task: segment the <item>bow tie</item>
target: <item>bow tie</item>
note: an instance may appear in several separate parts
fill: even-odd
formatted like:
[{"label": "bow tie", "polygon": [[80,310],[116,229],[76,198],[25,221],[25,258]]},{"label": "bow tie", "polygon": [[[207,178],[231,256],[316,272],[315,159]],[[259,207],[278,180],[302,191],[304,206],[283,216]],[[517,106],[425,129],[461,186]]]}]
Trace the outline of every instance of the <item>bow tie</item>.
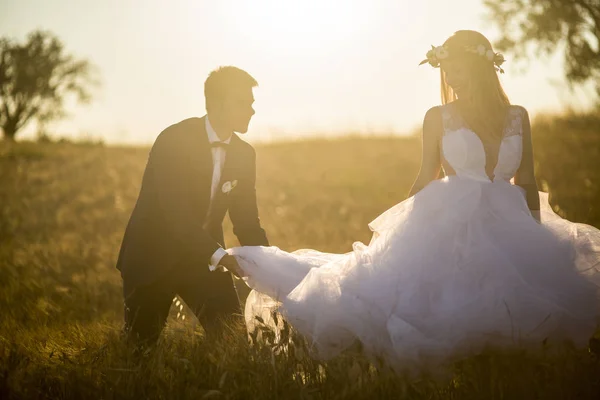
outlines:
[{"label": "bow tie", "polygon": [[216,142],[211,142],[210,145],[211,148],[217,147],[221,147],[225,149],[228,149],[226,148],[230,145],[228,143],[220,141],[214,141]]}]

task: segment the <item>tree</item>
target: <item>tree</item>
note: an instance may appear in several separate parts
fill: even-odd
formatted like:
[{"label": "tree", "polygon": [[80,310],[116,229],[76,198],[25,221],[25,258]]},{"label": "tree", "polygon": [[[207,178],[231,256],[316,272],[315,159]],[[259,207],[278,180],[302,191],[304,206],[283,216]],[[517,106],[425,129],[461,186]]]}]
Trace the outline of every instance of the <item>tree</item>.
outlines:
[{"label": "tree", "polygon": [[17,43],[7,38],[0,38],[0,126],[6,139],[13,142],[18,131],[30,122],[35,121],[42,125],[65,116],[64,103],[69,96],[74,96],[78,102],[88,102],[91,96],[88,88],[97,82],[93,79],[92,66],[88,61],[76,59],[65,51],[63,43],[51,33],[46,31],[35,31],[29,34],[24,44]]},{"label": "tree", "polygon": [[[483,0],[493,18],[501,29],[502,37],[496,46],[501,50],[510,52],[516,58],[527,58],[536,55],[548,55],[554,52],[557,48],[564,49],[565,72],[568,83],[579,85],[591,80],[596,86],[597,95],[600,101],[600,0]],[[530,45],[538,45],[533,53]]]}]

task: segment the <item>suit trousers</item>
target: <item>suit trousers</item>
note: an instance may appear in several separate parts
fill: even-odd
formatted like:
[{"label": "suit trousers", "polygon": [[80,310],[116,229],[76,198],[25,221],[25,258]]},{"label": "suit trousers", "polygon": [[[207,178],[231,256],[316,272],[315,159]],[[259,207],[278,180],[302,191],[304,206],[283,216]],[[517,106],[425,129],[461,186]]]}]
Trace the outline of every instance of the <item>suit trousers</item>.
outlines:
[{"label": "suit trousers", "polygon": [[194,312],[208,336],[219,335],[227,321],[236,320],[243,320],[239,299],[231,273],[222,271],[209,271],[207,266],[189,266],[179,265],[163,277],[147,285],[129,288],[125,279],[123,285],[125,304],[125,334],[139,344],[152,345],[157,341],[166,323],[170,308],[176,295]]}]

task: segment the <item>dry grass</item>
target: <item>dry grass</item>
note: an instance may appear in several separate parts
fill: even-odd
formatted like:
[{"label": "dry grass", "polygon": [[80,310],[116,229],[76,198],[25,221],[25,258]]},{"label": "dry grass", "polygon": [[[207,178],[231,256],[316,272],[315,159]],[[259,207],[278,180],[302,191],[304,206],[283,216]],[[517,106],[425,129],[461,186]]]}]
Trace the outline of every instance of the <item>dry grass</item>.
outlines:
[{"label": "dry grass", "polygon": [[[371,368],[362,358],[349,353],[325,364],[310,360],[297,351],[274,353],[268,345],[250,346],[239,327],[231,327],[232,331],[216,342],[207,343],[192,325],[172,320],[158,350],[141,358],[133,354],[119,338],[122,316],[121,281],[114,267],[122,234],[139,189],[148,149],[108,147],[72,144],[0,143],[0,398],[274,398],[293,399],[375,398],[456,399],[531,398],[600,399],[600,363],[588,350],[562,349],[559,353],[489,352],[455,364],[450,375],[439,381],[426,376],[411,379]],[[334,252],[348,252],[354,240],[369,241],[370,234],[366,224],[387,208],[404,199],[417,172],[421,149],[418,138],[351,139],[261,145],[258,150],[258,191],[261,216],[272,243],[284,249],[313,248]],[[534,124],[538,179],[552,194],[552,201],[568,219],[600,226],[600,115],[539,118]],[[230,245],[236,243],[228,223],[226,236]]]}]

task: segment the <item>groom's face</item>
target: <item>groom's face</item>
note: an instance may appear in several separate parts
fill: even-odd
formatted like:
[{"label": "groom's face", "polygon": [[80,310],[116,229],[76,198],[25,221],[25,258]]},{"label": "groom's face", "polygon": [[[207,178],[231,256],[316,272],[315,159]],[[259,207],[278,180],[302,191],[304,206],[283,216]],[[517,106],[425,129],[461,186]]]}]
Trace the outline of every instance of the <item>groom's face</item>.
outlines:
[{"label": "groom's face", "polygon": [[246,90],[236,90],[228,95],[223,105],[223,110],[225,114],[225,118],[230,122],[232,130],[239,133],[246,133],[251,119],[255,112],[253,108],[254,98],[252,89],[250,88]]}]

